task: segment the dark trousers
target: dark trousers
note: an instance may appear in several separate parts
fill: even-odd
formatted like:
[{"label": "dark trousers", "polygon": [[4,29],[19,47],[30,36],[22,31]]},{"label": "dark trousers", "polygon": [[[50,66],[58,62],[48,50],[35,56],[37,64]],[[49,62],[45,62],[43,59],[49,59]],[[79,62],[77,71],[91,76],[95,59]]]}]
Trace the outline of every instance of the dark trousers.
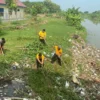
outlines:
[{"label": "dark trousers", "polygon": [[3,51],[4,53],[4,49],[2,45],[0,48],[0,55]]},{"label": "dark trousers", "polygon": [[46,45],[46,43],[44,39],[39,39],[42,44]]},{"label": "dark trousers", "polygon": [[57,60],[58,63],[61,67],[61,60],[55,53],[51,59],[51,63],[53,63]]},{"label": "dark trousers", "polygon": [[[36,58],[36,61],[37,69],[42,67],[43,65],[44,67],[44,64],[40,64],[40,63]],[[42,61],[42,59],[39,60]]]}]

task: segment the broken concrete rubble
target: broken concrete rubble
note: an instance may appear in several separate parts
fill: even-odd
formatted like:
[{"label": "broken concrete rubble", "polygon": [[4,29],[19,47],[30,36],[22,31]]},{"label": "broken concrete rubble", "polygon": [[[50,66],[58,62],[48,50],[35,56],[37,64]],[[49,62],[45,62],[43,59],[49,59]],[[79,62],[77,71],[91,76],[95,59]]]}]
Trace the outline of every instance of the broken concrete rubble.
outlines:
[{"label": "broken concrete rubble", "polygon": [[67,89],[69,86],[69,82],[66,81],[65,86]]},{"label": "broken concrete rubble", "polygon": [[[89,86],[87,82],[86,84],[87,84],[84,88],[86,89],[81,91],[80,90],[80,95],[85,97],[85,99],[88,98],[90,100],[89,98],[91,97],[95,99],[93,100],[99,100],[98,98],[98,94],[100,90],[100,64],[98,65],[98,61],[100,63],[100,50],[97,49],[85,43],[84,40],[83,41],[80,37],[77,39],[80,39],[80,43],[78,42],[76,41],[78,40],[73,40],[71,41],[72,45],[73,45],[71,49],[73,58],[73,62],[72,67],[73,68],[72,73],[72,79],[74,83],[79,85],[80,87],[81,85],[79,80],[83,80],[89,82]],[[76,87],[75,91],[78,91]]]},{"label": "broken concrete rubble", "polygon": [[[80,37],[81,41],[79,44],[77,41],[73,40],[72,42],[73,46],[72,47],[73,61],[73,70],[75,74],[74,75],[76,74],[78,70],[79,70],[78,76],[76,77],[82,76],[82,74],[86,74],[87,76],[86,75],[85,79],[95,79],[93,78],[98,79],[100,79],[100,75],[97,74],[99,73],[97,73],[95,68],[97,68],[98,67],[96,63],[100,60],[100,50],[97,49],[89,45],[85,44],[85,43]],[[84,50],[82,47],[84,44]],[[77,67],[77,71],[76,69]],[[78,68],[79,66],[79,69]]]}]

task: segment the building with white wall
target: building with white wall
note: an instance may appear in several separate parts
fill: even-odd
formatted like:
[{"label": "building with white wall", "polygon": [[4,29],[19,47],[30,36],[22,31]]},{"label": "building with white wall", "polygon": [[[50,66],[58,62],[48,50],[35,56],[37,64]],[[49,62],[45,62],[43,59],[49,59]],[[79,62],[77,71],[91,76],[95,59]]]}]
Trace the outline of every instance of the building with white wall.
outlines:
[{"label": "building with white wall", "polygon": [[20,0],[16,0],[17,8],[17,12],[15,13],[14,11],[11,13],[10,14],[6,4],[5,0],[0,0],[0,16],[2,19],[7,20],[12,19],[10,20],[17,19],[23,19],[24,17],[24,10],[26,7]]}]

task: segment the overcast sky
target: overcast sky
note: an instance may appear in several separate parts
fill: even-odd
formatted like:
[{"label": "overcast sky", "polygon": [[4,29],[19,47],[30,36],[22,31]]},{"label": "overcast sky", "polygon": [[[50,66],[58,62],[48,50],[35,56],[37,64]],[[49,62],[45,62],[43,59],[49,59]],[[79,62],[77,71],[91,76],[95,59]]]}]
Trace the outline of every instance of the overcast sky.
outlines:
[{"label": "overcast sky", "polygon": [[[80,11],[84,11],[82,12],[87,11],[91,12],[95,11],[100,10],[100,0],[53,0],[51,1],[59,5],[60,5],[61,9],[63,10],[67,10],[68,8],[72,8],[73,6],[76,7],[80,7]],[[43,0],[28,0],[31,1],[45,1]],[[23,1],[27,1],[25,0],[20,0]]]}]

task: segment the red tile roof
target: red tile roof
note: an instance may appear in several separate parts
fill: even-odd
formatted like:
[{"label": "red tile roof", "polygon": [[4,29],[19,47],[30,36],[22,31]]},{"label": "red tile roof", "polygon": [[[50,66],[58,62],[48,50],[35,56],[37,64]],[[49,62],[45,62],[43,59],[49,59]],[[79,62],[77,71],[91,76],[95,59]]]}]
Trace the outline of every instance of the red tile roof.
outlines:
[{"label": "red tile roof", "polygon": [[26,7],[20,0],[16,0],[17,2],[17,6],[22,7]]},{"label": "red tile roof", "polygon": [[[20,0],[16,0],[17,6],[22,7],[26,7]],[[0,0],[0,4],[6,4],[5,1],[6,0]]]},{"label": "red tile roof", "polygon": [[5,4],[5,0],[0,0],[0,4]]}]

